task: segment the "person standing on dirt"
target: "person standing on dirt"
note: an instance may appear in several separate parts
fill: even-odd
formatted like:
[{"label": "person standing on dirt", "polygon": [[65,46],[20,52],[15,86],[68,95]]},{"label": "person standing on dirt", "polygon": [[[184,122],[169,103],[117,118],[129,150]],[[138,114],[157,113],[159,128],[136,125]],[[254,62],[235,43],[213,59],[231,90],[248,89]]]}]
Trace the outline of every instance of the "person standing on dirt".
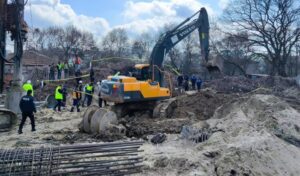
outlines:
[{"label": "person standing on dirt", "polygon": [[75,73],[76,81],[78,85],[80,81],[82,81],[81,75],[82,75],[80,71],[81,70],[77,70]]},{"label": "person standing on dirt", "polygon": [[55,67],[53,62],[50,66],[50,72],[49,79],[51,80],[55,80]]},{"label": "person standing on dirt", "polygon": [[197,80],[196,84],[197,86],[197,90],[200,91],[202,84],[202,79],[199,77]]},{"label": "person standing on dirt", "polygon": [[62,104],[63,107],[66,107],[67,91],[67,89],[66,85],[63,85],[62,90],[63,97]]},{"label": "person standing on dirt", "polygon": [[64,77],[65,79],[69,77],[69,69],[68,62],[65,62],[64,65]]},{"label": "person standing on dirt", "polygon": [[57,79],[61,79],[61,77],[63,66],[60,62],[61,61],[59,61],[56,67],[57,67],[57,73],[58,71],[57,75]]},{"label": "person standing on dirt", "polygon": [[60,85],[58,86],[57,87],[55,91],[55,99],[57,102],[57,103],[54,108],[54,110],[55,112],[57,107],[58,109],[58,111],[61,112],[61,108],[62,104],[63,96],[62,86]]},{"label": "person standing on dirt", "polygon": [[192,75],[191,79],[192,87],[193,90],[196,90],[196,83],[197,79],[195,75]]},{"label": "person standing on dirt", "polygon": [[[102,104],[103,100],[101,97],[101,81],[102,83],[101,79],[100,82],[97,82],[98,90],[98,103],[99,107],[103,107],[102,106],[103,102]],[[104,99],[104,106],[107,106],[107,103]]]},{"label": "person standing on dirt", "polygon": [[84,97],[82,103],[82,107],[85,107],[85,103],[87,100],[87,88],[89,84],[88,84],[84,85],[84,87],[82,89],[84,93]]},{"label": "person standing on dirt", "polygon": [[94,71],[92,66],[91,65],[90,74],[90,82],[94,83],[95,80],[94,75]]},{"label": "person standing on dirt", "polygon": [[183,75],[179,75],[177,78],[177,81],[178,87],[182,87],[183,81]]},{"label": "person standing on dirt", "polygon": [[73,90],[72,94],[73,102],[72,107],[70,112],[74,112],[75,107],[77,108],[77,112],[80,112],[80,107],[79,109],[81,97],[81,93],[79,89],[79,86],[78,86]]},{"label": "person standing on dirt", "polygon": [[22,119],[19,128],[18,133],[20,134],[24,133],[22,131],[24,125],[27,118],[28,117],[29,117],[31,122],[32,132],[36,131],[35,126],[34,112],[35,113],[37,112],[36,109],[34,102],[34,99],[32,95],[32,91],[30,90],[28,90],[27,93],[27,95],[22,97],[20,101],[19,106],[21,110],[22,114]]},{"label": "person standing on dirt", "polygon": [[92,102],[94,90],[93,84],[91,81],[91,83],[87,85],[86,90],[87,104],[87,106],[90,106]]},{"label": "person standing on dirt", "polygon": [[185,91],[189,91],[189,80],[186,80],[186,78],[183,84],[184,89]]}]

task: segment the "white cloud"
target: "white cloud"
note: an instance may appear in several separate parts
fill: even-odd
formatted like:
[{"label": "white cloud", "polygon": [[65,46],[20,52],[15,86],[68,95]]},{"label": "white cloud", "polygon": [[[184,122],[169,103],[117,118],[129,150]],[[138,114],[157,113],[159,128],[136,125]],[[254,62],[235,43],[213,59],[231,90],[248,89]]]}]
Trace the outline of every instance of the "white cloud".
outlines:
[{"label": "white cloud", "polygon": [[218,2],[220,8],[223,9],[224,9],[228,6],[229,2],[229,0],[219,0],[219,4]]},{"label": "white cloud", "polygon": [[[73,25],[77,27],[78,29],[91,32],[95,35],[96,39],[100,39],[100,37],[106,34],[110,30],[110,26],[108,22],[104,18],[96,17],[91,17],[83,15],[77,15],[70,5],[60,3],[60,0],[31,0],[28,2],[32,4],[26,6],[25,12],[27,16],[31,16],[32,12],[33,23],[35,20],[50,26],[60,26]],[[40,27],[38,26],[32,26],[35,27]],[[29,23],[30,25],[30,20]]]},{"label": "white cloud", "polygon": [[74,25],[78,28],[93,33],[98,41],[99,42],[102,36],[106,34],[110,29],[119,27],[124,28],[131,34],[140,34],[146,32],[158,32],[165,24],[172,23],[177,24],[197,11],[204,7],[207,9],[209,16],[216,16],[216,14],[208,4],[201,3],[201,0],[155,0],[143,2],[134,0],[129,0],[126,2],[124,11],[120,13],[124,19],[124,23],[114,26],[110,26],[109,22],[104,18],[87,16],[83,14],[77,14],[70,5],[61,3],[61,0],[29,0],[29,4],[27,5],[25,10],[29,25],[32,26],[30,18],[32,12],[33,24],[38,25],[32,27],[59,26]]}]

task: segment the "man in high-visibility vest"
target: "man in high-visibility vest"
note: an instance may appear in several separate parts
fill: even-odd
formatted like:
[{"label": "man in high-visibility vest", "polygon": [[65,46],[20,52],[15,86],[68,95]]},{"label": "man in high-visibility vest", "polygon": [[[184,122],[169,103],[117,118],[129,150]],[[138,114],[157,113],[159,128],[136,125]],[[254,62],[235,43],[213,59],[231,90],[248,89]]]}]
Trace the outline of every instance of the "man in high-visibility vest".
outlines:
[{"label": "man in high-visibility vest", "polygon": [[33,87],[31,83],[31,80],[29,80],[23,85],[23,89],[26,93],[26,95],[29,90],[31,90],[32,94],[31,92],[31,96],[34,96]]},{"label": "man in high-visibility vest", "polygon": [[57,79],[61,79],[61,75],[63,67],[63,66],[60,62],[60,60],[57,65]]},{"label": "man in high-visibility vest", "polygon": [[57,102],[57,103],[54,108],[54,111],[56,111],[56,107],[58,107],[58,110],[60,113],[62,104],[63,97],[62,86],[60,85],[58,86],[57,87],[55,91],[55,99]]},{"label": "man in high-visibility vest", "polygon": [[91,84],[88,84],[86,88],[86,91],[87,95],[86,93],[87,99],[87,106],[90,106],[92,102],[93,95],[94,91],[93,83],[89,83]]},{"label": "man in high-visibility vest", "polygon": [[70,112],[73,112],[76,106],[77,109],[77,112],[80,112],[79,104],[81,99],[81,93],[78,85],[73,91],[72,94],[73,104]]}]

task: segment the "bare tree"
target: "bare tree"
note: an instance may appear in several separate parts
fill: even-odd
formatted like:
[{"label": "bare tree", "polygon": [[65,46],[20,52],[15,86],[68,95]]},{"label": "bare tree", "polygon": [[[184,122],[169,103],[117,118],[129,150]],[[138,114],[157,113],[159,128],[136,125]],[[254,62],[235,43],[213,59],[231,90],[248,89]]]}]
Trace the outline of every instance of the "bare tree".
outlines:
[{"label": "bare tree", "polygon": [[42,30],[38,29],[33,31],[29,38],[30,43],[28,48],[37,50],[43,54],[47,55],[51,57],[57,57],[66,59],[70,57],[71,52],[83,53],[88,51],[95,50],[96,46],[94,38],[92,34],[88,32],[79,30],[73,26],[69,26],[65,28],[59,27],[50,27]]},{"label": "bare tree", "polygon": [[299,2],[295,0],[233,0],[225,11],[224,16],[225,20],[230,23],[231,27],[235,27],[236,30],[240,31],[244,31],[248,33],[249,45],[257,50],[256,54],[263,56],[266,62],[272,66],[271,75],[277,75],[286,76],[286,68],[287,60],[291,54],[296,44],[300,39],[300,9]]},{"label": "bare tree", "polygon": [[107,34],[103,39],[102,43],[104,51],[110,56],[116,56],[120,57],[125,56],[129,47],[129,44],[127,32],[126,33],[125,29],[119,28],[115,29],[114,29]]},{"label": "bare tree", "polygon": [[133,55],[137,55],[139,59],[142,59],[146,53],[146,48],[145,43],[142,42],[144,41],[139,41],[137,40],[133,42],[132,46],[131,50],[132,48],[132,53]]}]

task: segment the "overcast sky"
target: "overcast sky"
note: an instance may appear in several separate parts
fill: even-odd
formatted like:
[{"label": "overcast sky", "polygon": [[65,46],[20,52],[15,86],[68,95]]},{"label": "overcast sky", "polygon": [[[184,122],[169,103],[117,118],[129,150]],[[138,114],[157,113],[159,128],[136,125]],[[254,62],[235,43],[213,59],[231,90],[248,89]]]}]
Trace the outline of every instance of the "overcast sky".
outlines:
[{"label": "overcast sky", "polygon": [[28,0],[25,12],[25,17],[28,24],[31,28],[41,28],[55,25],[57,26],[74,25],[80,29],[92,32],[98,38],[106,34],[110,30],[117,27],[122,27],[128,30],[129,33],[138,34],[145,32],[157,31],[158,30],[167,23],[174,22],[178,22],[191,15],[202,7],[206,7],[210,16],[215,17],[221,14],[224,7],[226,7],[228,0]]}]

